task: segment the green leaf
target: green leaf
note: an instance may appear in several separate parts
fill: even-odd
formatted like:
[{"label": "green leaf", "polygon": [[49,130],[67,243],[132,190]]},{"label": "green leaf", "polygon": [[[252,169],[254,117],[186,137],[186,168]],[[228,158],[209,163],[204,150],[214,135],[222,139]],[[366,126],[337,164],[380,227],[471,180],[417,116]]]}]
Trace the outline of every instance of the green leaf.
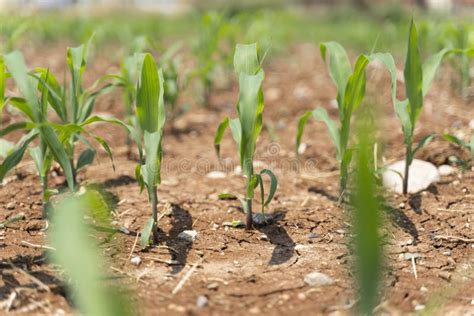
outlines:
[{"label": "green leaf", "polygon": [[262,87],[264,76],[263,71],[261,70],[255,75],[248,75],[244,73],[240,73],[239,83],[240,91],[238,106],[239,119],[241,126],[240,159],[243,173],[248,176],[253,176],[253,158],[256,146],[256,142],[263,125],[262,120],[263,108],[264,108]]},{"label": "green leaf", "polygon": [[444,134],[443,137],[444,139],[462,147],[468,147],[468,145],[464,140],[460,139],[457,137],[453,135],[449,134]]},{"label": "green leaf", "polygon": [[36,122],[35,114],[33,112],[31,107],[28,103],[24,98],[17,97],[13,97],[8,99],[8,103],[19,110],[32,121]]},{"label": "green leaf", "polygon": [[25,129],[30,130],[34,128],[35,126],[35,124],[28,122],[17,122],[11,124],[5,128],[0,130],[0,137],[2,137],[10,133],[11,132],[21,129]]},{"label": "green leaf", "polygon": [[58,81],[54,75],[48,69],[42,68],[36,68],[35,71],[41,75],[37,78],[39,82],[37,87],[38,91],[43,91],[44,87],[48,88],[47,89],[47,99],[52,108],[63,122],[67,121],[67,109],[65,100],[62,98],[63,92],[61,87]]},{"label": "green leaf", "polygon": [[357,60],[354,68],[354,72],[349,76],[344,96],[344,116],[351,116],[353,111],[357,110],[361,103],[364,97],[365,93],[366,79],[365,70],[369,62],[369,58],[364,55],[360,55]]},{"label": "green leaf", "polygon": [[161,179],[160,172],[161,160],[162,156],[161,149],[161,141],[162,135],[159,131],[152,133],[145,131],[144,134],[144,142],[146,154],[146,158],[144,168],[142,167],[141,172],[143,176],[144,182],[149,190],[153,189],[155,185],[160,183]]},{"label": "green leaf", "polygon": [[302,137],[304,130],[306,124],[309,118],[311,117],[312,113],[311,111],[307,111],[299,118],[298,122],[296,140],[296,146],[295,151],[298,156],[298,150],[300,146]]},{"label": "green leaf", "polygon": [[435,134],[430,134],[425,136],[420,140],[415,148],[412,152],[412,158],[415,156],[416,152],[431,141],[435,136]]},{"label": "green leaf", "polygon": [[224,135],[225,130],[228,128],[229,124],[229,119],[227,116],[219,125],[217,129],[215,134],[214,145],[215,150],[218,157],[220,157],[220,146],[222,139]]},{"label": "green leaf", "polygon": [[343,105],[343,99],[345,94],[345,90],[347,85],[348,79],[352,72],[352,68],[349,59],[345,50],[339,43],[335,42],[326,42],[320,44],[320,48],[321,54],[326,63],[327,57],[327,51],[329,51],[329,69],[330,75],[337,88],[337,99],[340,112]]},{"label": "green leaf", "polygon": [[7,156],[12,152],[15,147],[16,146],[12,143],[6,140],[2,139],[0,139],[0,158],[3,158]]},{"label": "green leaf", "polygon": [[92,208],[97,204],[96,197],[89,195],[80,198],[68,198],[61,201],[52,214],[52,223],[48,238],[50,243],[56,250],[50,253],[52,261],[64,270],[69,287],[72,291],[71,297],[81,314],[97,316],[119,316],[132,315],[129,301],[126,295],[119,292],[116,285],[110,286],[105,283],[101,269],[104,264],[94,244],[95,243],[89,236],[90,232],[83,221],[84,213],[88,208]]},{"label": "green leaf", "polygon": [[76,170],[79,170],[84,167],[88,165],[92,164],[93,161],[95,157],[96,151],[92,148],[86,148],[79,156],[76,166]]},{"label": "green leaf", "polygon": [[379,286],[381,278],[383,257],[382,248],[383,243],[380,239],[379,232],[381,225],[383,225],[380,207],[381,203],[378,197],[377,183],[373,171],[372,154],[373,156],[373,126],[366,124],[362,125],[357,131],[358,148],[354,168],[355,174],[351,194],[351,198],[350,202],[353,207],[352,225],[353,229],[353,243],[357,260],[355,260],[355,273],[360,289],[360,303],[355,313],[361,315],[368,315],[373,313],[373,309],[379,303]]},{"label": "green leaf", "polygon": [[268,196],[264,203],[264,206],[266,206],[272,201],[275,194],[278,186],[278,182],[276,177],[272,171],[268,169],[263,169],[260,173],[260,175],[266,174],[267,175],[270,177],[271,184],[270,185],[269,195]]},{"label": "green leaf", "polygon": [[413,129],[423,106],[423,72],[420,54],[418,44],[418,37],[416,27],[412,19],[410,26],[407,54],[406,59],[404,73],[406,93],[409,101],[410,117],[412,127]]},{"label": "green leaf", "polygon": [[138,132],[134,127],[119,120],[115,118],[108,118],[110,119],[103,118],[99,116],[92,116],[80,124],[81,127],[83,127],[94,123],[98,123],[103,122],[115,124],[123,127],[126,128],[130,135],[137,145],[139,153],[139,157],[141,161],[143,158],[143,151],[140,136]]},{"label": "green leaf", "polygon": [[28,69],[25,63],[23,56],[20,52],[16,51],[8,54],[4,57],[5,63],[8,69],[15,81],[17,86],[24,97],[25,97],[26,101],[24,104],[24,113],[29,117],[36,122],[39,122],[41,119],[40,108],[36,94],[36,85],[32,83],[33,78],[28,75]]},{"label": "green leaf", "polygon": [[316,108],[312,113],[312,114],[315,118],[316,119],[321,121],[325,123],[328,129],[330,137],[334,144],[336,148],[337,154],[337,158],[338,160],[342,159],[341,155],[344,154],[341,152],[340,141],[340,134],[335,122],[330,118],[327,112],[324,108]]},{"label": "green leaf", "polygon": [[258,58],[258,54],[257,43],[251,44],[237,44],[236,47],[234,57],[234,68],[237,74],[244,73],[248,75],[255,75],[261,68],[261,66]]},{"label": "green leaf", "polygon": [[163,129],[165,119],[165,111],[163,97],[163,77],[162,72],[157,70],[155,61],[151,54],[145,54],[139,83],[137,90],[137,104],[136,109],[140,127],[145,131],[152,133]]},{"label": "green leaf", "polygon": [[221,200],[235,200],[239,198],[235,195],[230,193],[222,193],[218,195],[218,199]]},{"label": "green leaf", "polygon": [[27,135],[23,136],[16,146],[16,149],[10,152],[10,153],[3,161],[0,166],[0,183],[2,182],[7,173],[15,167],[21,160],[28,146],[38,135],[38,130],[31,130]]},{"label": "green leaf", "polygon": [[47,125],[42,125],[44,126],[39,127],[40,133],[55,159],[60,165],[63,170],[70,190],[74,192],[74,186],[75,186],[72,169],[68,156],[65,150],[63,145],[60,141],[58,137],[52,127]]},{"label": "green leaf", "polygon": [[423,87],[422,89],[424,97],[427,94],[435,77],[437,70],[445,56],[452,52],[452,49],[445,48],[433,55],[428,59],[427,59],[423,65]]},{"label": "green leaf", "polygon": [[140,244],[142,248],[146,248],[149,245],[151,233],[152,233],[153,227],[155,225],[154,221],[152,217],[150,217],[143,228],[141,232],[140,240]]},{"label": "green leaf", "polygon": [[247,188],[247,199],[253,199],[254,197],[254,191],[259,182],[257,177],[256,175],[252,175],[248,181]]}]

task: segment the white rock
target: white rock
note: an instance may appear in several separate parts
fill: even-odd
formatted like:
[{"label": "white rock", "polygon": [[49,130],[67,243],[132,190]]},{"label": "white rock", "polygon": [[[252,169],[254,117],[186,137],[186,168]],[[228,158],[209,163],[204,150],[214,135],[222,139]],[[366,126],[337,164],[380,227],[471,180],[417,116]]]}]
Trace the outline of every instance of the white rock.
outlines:
[{"label": "white rock", "polygon": [[137,266],[141,263],[141,258],[138,256],[133,257],[130,261],[133,264]]},{"label": "white rock", "polygon": [[472,120],[470,120],[469,124],[469,128],[472,129],[474,129],[474,119]]},{"label": "white rock", "polygon": [[442,165],[438,167],[438,171],[441,177],[442,176],[447,176],[455,173],[457,169],[449,165]]},{"label": "white rock", "polygon": [[202,295],[198,296],[198,297],[196,301],[196,305],[200,308],[204,307],[208,305],[208,298],[206,296]]},{"label": "white rock", "polygon": [[221,179],[226,177],[226,174],[224,172],[218,171],[213,171],[209,172],[206,176],[207,178],[214,179]]},{"label": "white rock", "polygon": [[[438,169],[432,164],[428,162],[416,159],[415,158],[409,168],[408,193],[416,193],[427,188],[431,184],[439,180],[440,176]],[[403,193],[403,183],[401,175],[404,175],[405,163],[403,159],[402,161],[398,161],[388,166],[386,171],[383,174],[383,183],[384,187],[394,192],[401,194]]]},{"label": "white rock", "polygon": [[425,305],[419,304],[417,304],[414,308],[415,311],[421,311],[425,309]]},{"label": "white rock", "polygon": [[198,235],[198,232],[194,230],[186,230],[182,232],[178,235],[178,238],[185,240],[190,243],[194,242]]},{"label": "white rock", "polygon": [[242,170],[240,165],[239,165],[235,167],[234,172],[235,175],[242,175]]},{"label": "white rock", "polygon": [[308,274],[304,277],[304,282],[313,287],[323,286],[328,285],[334,284],[334,280],[329,276],[323,273],[319,272],[313,272]]},{"label": "white rock", "polygon": [[307,144],[305,143],[301,143],[298,147],[297,151],[299,155],[305,154],[303,153],[305,152],[307,148]]}]

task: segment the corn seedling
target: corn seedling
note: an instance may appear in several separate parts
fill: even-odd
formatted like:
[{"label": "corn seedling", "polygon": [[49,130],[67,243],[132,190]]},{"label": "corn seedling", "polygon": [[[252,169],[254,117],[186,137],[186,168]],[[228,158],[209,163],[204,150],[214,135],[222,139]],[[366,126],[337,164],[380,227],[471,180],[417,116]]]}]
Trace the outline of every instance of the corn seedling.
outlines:
[{"label": "corn seedling", "polygon": [[169,118],[172,121],[185,111],[183,108],[178,108],[177,104],[180,94],[182,88],[179,81],[179,74],[178,70],[180,61],[176,53],[180,46],[178,42],[178,45],[175,45],[168,49],[161,57],[159,64],[163,72],[164,84],[164,98],[165,106],[168,108]]},{"label": "corn seedling", "polygon": [[320,45],[322,57],[326,60],[327,53],[329,53],[329,69],[330,75],[337,88],[337,102],[338,106],[340,127],[337,127],[337,123],[330,118],[327,112],[324,108],[318,108],[312,111],[308,111],[299,119],[296,140],[296,149],[298,150],[306,123],[311,116],[318,120],[322,121],[326,124],[331,138],[336,148],[336,155],[340,165],[340,184],[339,188],[342,196],[346,188],[348,177],[349,167],[352,157],[353,149],[349,147],[349,141],[352,114],[358,109],[361,104],[365,94],[366,77],[365,70],[373,56],[360,55],[356,61],[353,70],[344,48],[339,44],[335,42],[327,42]]},{"label": "corn seedling", "polygon": [[137,89],[136,112],[139,126],[143,134],[143,139],[146,156],[144,164],[140,154],[140,159],[141,163],[136,167],[136,176],[142,190],[146,187],[152,210],[152,216],[147,222],[141,233],[141,243],[142,247],[146,247],[149,243],[151,234],[152,234],[154,243],[158,243],[157,216],[157,206],[158,202],[157,191],[157,187],[161,180],[162,139],[164,126],[166,117],[163,97],[164,95],[164,81],[162,71],[157,69],[156,63],[152,55],[148,53],[142,56],[143,60]]},{"label": "corn seedling", "polygon": [[408,45],[404,73],[405,88],[407,99],[401,101],[397,99],[397,71],[393,57],[385,54],[384,58],[380,58],[390,72],[392,84],[392,101],[394,105],[396,113],[401,123],[404,136],[404,142],[406,147],[405,160],[405,169],[403,177],[403,193],[407,195],[408,187],[409,168],[417,151],[429,142],[434,136],[433,134],[425,136],[413,148],[413,139],[416,122],[418,121],[423,105],[423,98],[427,94],[436,74],[436,72],[444,57],[448,54],[456,51],[448,48],[443,49],[429,58],[422,64],[418,43],[418,36],[416,26],[411,20],[408,41]]},{"label": "corn seedling", "polygon": [[[230,126],[233,138],[237,144],[239,150],[240,162],[243,173],[247,178],[246,193],[245,199],[241,200],[243,208],[247,215],[246,224],[246,229],[252,229],[253,225],[252,202],[255,190],[259,185],[261,194],[261,209],[263,214],[265,208],[272,200],[276,191],[278,183],[276,178],[272,171],[265,169],[258,173],[254,171],[253,161],[256,148],[256,143],[262,129],[263,121],[264,100],[262,86],[264,77],[264,73],[258,55],[257,44],[251,44],[247,45],[237,44],[234,58],[234,67],[239,79],[239,86],[240,90],[239,99],[237,105],[238,118],[234,119],[225,118],[221,124],[217,128],[215,139],[215,148],[218,155],[220,151],[220,144],[226,128]],[[263,177],[264,173],[270,177],[271,183],[269,194],[265,200]]]},{"label": "corn seedling", "polygon": [[[41,94],[38,98],[37,93],[38,82],[31,76],[22,56],[20,52],[12,52],[4,57],[3,61],[8,73],[3,73],[1,86],[2,96],[4,91],[4,78],[9,77],[13,78],[22,96],[20,97],[8,97],[4,102],[17,109],[23,116],[25,120],[14,123],[0,130],[0,136],[4,136],[15,130],[24,130],[26,133],[9,152],[0,166],[0,181],[3,181],[5,175],[17,165],[22,159],[28,148],[29,152],[33,159],[40,177],[42,187],[43,211],[44,216],[49,205],[49,198],[52,192],[48,188],[47,178],[53,159],[57,161],[63,169],[70,189],[74,190],[73,172],[65,149],[47,117],[47,111],[48,107],[47,98],[47,93],[44,87],[40,89]],[[32,142],[37,139],[40,141],[38,147],[32,147]],[[48,77],[49,73],[47,71],[44,76]]]},{"label": "corn seedling", "polygon": [[197,67],[192,74],[192,78],[197,77],[202,88],[203,104],[207,106],[214,83],[213,75],[219,63],[226,60],[226,54],[220,47],[221,41],[232,26],[230,24],[227,20],[226,14],[213,11],[205,14],[202,18],[201,26],[198,38],[193,47],[193,52],[196,58],[198,64]]},{"label": "corn seedling", "polygon": [[354,249],[354,253],[356,257],[356,272],[357,280],[360,290],[359,315],[372,315],[374,307],[378,304],[378,289],[382,267],[382,250],[380,238],[378,233],[381,223],[381,202],[378,196],[377,184],[373,153],[373,148],[375,141],[373,137],[374,133],[373,123],[368,121],[372,119],[368,117],[363,117],[360,121],[356,130],[357,146],[354,165],[355,174],[352,183],[354,188],[351,192],[351,208],[353,208]]},{"label": "corn seedling", "polygon": [[[57,132],[67,154],[72,177],[72,181],[76,186],[77,182],[77,172],[93,162],[96,152],[88,138],[94,139],[105,151],[112,161],[112,165],[115,169],[113,162],[112,153],[106,141],[101,137],[86,130],[85,127],[91,124],[102,122],[110,123],[119,125],[127,129],[133,136],[136,141],[138,137],[132,126],[126,124],[115,118],[104,118],[94,115],[93,112],[97,98],[102,95],[109,92],[114,88],[114,84],[109,83],[97,88],[106,80],[111,76],[105,76],[97,80],[92,86],[87,89],[82,88],[83,75],[86,69],[86,58],[88,45],[82,45],[75,48],[69,48],[67,52],[67,63],[70,74],[71,83],[65,83],[61,86],[55,76],[46,69],[42,68],[35,69],[36,76],[40,83],[37,89],[46,89],[46,93],[45,98],[58,117],[61,123],[51,124]],[[85,149],[76,157],[76,149],[79,142],[85,145]]]},{"label": "corn seedling", "polygon": [[[110,210],[96,192],[91,192],[87,192],[79,196],[72,196],[64,198],[54,207],[50,232],[48,236],[49,242],[55,250],[51,251],[49,256],[53,263],[59,265],[64,271],[67,282],[67,288],[71,293],[71,297],[75,306],[81,314],[100,316],[117,315],[124,316],[133,314],[130,302],[126,295],[125,291],[113,286],[105,284],[103,267],[104,262],[96,248],[92,246],[95,241],[90,236],[93,232],[84,220],[84,215],[89,214],[93,218],[97,218],[94,213],[99,209],[104,210],[110,215]],[[107,214],[101,214],[98,220],[106,220]]]},{"label": "corn seedling", "polygon": [[449,134],[444,134],[443,137],[446,140],[464,149],[470,150],[469,151],[470,155],[470,159],[468,160],[461,159],[456,157],[450,157],[450,160],[458,164],[462,167],[462,170],[465,170],[472,166],[472,163],[474,159],[474,136],[471,137],[469,142],[468,142],[453,135]]},{"label": "corn seedling", "polygon": [[[449,23],[445,25],[443,30],[440,35],[440,40],[443,46],[446,47],[463,50],[466,53],[459,54],[451,57],[449,60],[452,67],[459,75],[459,85],[457,85],[462,95],[467,97],[467,90],[470,86],[471,82],[471,78],[470,71],[473,54],[467,52],[471,49],[472,50],[474,46],[474,42],[471,35],[474,34],[474,30],[470,24],[460,22],[462,23]],[[452,86],[456,86],[454,82]]]}]

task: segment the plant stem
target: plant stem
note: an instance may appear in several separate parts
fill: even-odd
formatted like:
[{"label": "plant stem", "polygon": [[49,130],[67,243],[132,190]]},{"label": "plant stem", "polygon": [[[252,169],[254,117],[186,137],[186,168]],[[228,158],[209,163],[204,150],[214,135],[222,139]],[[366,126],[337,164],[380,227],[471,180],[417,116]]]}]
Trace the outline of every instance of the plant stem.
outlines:
[{"label": "plant stem", "polygon": [[43,219],[47,219],[48,215],[49,207],[50,206],[49,199],[47,196],[49,194],[47,193],[48,187],[47,180],[47,176],[41,178],[42,190],[42,215]]},{"label": "plant stem", "polygon": [[406,151],[405,163],[405,167],[403,181],[403,194],[406,195],[407,195],[408,191],[408,186],[409,172],[409,168],[411,164],[411,158],[410,160],[411,152],[411,144],[407,144]]},{"label": "plant stem", "polygon": [[157,207],[158,203],[157,192],[157,188],[155,184],[150,192],[151,194],[150,198],[152,206],[153,228],[152,227],[153,240],[154,243],[158,243],[158,238],[157,219]]},{"label": "plant stem", "polygon": [[252,199],[248,199],[247,197],[246,203],[247,211],[246,226],[246,230],[252,230],[253,228],[253,222],[252,205]]}]

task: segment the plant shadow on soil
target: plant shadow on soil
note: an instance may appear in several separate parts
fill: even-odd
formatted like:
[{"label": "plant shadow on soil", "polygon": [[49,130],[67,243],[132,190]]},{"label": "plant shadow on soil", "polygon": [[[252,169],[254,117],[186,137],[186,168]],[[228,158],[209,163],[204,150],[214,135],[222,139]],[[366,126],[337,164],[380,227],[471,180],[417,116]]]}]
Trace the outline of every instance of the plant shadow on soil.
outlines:
[{"label": "plant shadow on soil", "polygon": [[321,195],[329,200],[329,201],[334,202],[339,202],[339,198],[333,195],[332,195],[325,190],[317,187],[308,187],[308,192],[317,194]]},{"label": "plant shadow on soil", "polygon": [[272,223],[262,226],[257,226],[257,228],[260,232],[265,234],[268,238],[271,244],[275,245],[275,249],[274,247],[271,258],[269,262],[270,265],[278,265],[282,264],[286,262],[293,257],[295,250],[295,242],[291,238],[287,232],[283,225],[278,225],[278,222],[284,220],[287,212],[281,211],[276,211],[272,214],[273,218]]},{"label": "plant shadow on soil", "polygon": [[[8,299],[9,295],[16,289],[21,288],[37,289],[39,285],[32,281],[32,276],[50,288],[52,292],[63,296],[68,299],[63,282],[54,275],[43,271],[29,271],[29,267],[33,265],[41,266],[42,264],[37,262],[46,262],[44,255],[30,256],[31,255],[21,256],[22,255],[0,261],[0,276],[5,285],[0,288],[0,300]],[[24,273],[30,274],[28,285],[15,277],[14,274],[17,269],[28,271]]]},{"label": "plant shadow on soil", "polygon": [[189,211],[175,204],[171,204],[172,210],[170,215],[171,219],[171,228],[167,236],[163,231],[160,231],[160,239],[165,241],[166,246],[170,248],[171,259],[176,261],[180,264],[171,266],[171,273],[176,274],[182,271],[186,265],[188,254],[194,243],[178,238],[178,235],[185,230],[192,230],[193,219]]},{"label": "plant shadow on soil", "polygon": [[415,224],[413,222],[401,209],[385,204],[384,207],[385,210],[392,222],[401,229],[408,234],[412,236],[414,245],[419,241],[419,234]]}]

